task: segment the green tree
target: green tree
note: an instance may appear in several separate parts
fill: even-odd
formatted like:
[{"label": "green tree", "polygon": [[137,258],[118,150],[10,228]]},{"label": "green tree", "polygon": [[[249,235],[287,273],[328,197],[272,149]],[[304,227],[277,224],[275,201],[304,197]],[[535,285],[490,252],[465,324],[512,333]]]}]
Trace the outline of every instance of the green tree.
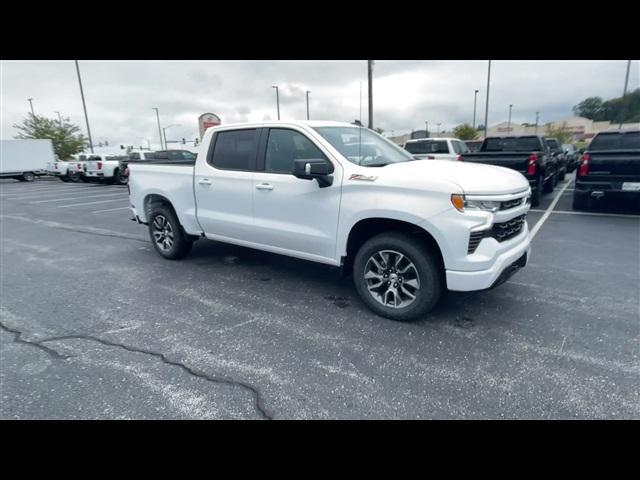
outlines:
[{"label": "green tree", "polygon": [[573,135],[567,126],[566,122],[563,122],[563,124],[559,126],[555,127],[550,123],[545,125],[545,133],[546,137],[556,138],[560,144],[565,144],[573,142]]},{"label": "green tree", "polygon": [[87,138],[82,135],[78,126],[70,123],[69,118],[63,118],[61,123],[58,119],[50,119],[43,116],[36,115],[29,113],[26,119],[23,120],[21,124],[15,124],[12,126],[21,132],[14,138],[21,139],[51,139],[55,153],[59,159],[64,160],[68,159],[74,154],[81,152],[86,148],[87,142]]},{"label": "green tree", "polygon": [[573,111],[575,115],[597,121],[601,120],[602,114],[603,101],[601,97],[588,97],[577,105],[573,107]]},{"label": "green tree", "polygon": [[478,134],[477,130],[467,123],[459,125],[453,129],[453,133],[455,137],[461,140],[473,140],[477,138]]},{"label": "green tree", "polygon": [[385,130],[379,127],[378,127],[374,129],[378,134],[382,135],[384,131]]}]

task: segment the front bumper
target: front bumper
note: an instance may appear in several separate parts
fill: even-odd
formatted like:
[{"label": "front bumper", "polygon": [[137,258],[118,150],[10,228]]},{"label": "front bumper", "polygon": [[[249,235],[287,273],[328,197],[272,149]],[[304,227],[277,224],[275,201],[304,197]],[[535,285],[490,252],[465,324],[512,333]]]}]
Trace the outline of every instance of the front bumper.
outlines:
[{"label": "front bumper", "polygon": [[529,236],[527,231],[525,235],[509,249],[501,253],[493,264],[489,269],[476,271],[466,271],[446,270],[447,289],[454,291],[472,291],[489,289],[498,285],[503,282],[519,269],[527,265],[531,254],[531,249]]}]

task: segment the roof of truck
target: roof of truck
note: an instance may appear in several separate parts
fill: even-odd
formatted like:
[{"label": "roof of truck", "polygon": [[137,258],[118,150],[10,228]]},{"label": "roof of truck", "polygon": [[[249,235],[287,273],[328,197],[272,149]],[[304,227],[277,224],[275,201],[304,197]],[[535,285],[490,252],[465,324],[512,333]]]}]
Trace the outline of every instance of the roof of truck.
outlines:
[{"label": "roof of truck", "polygon": [[301,125],[312,127],[327,127],[331,126],[348,127],[354,127],[358,126],[351,123],[345,122],[314,120],[266,120],[268,121],[248,122],[244,122],[225,124],[218,125],[214,127],[210,127],[217,129],[226,127],[247,126],[267,126],[290,125]]}]

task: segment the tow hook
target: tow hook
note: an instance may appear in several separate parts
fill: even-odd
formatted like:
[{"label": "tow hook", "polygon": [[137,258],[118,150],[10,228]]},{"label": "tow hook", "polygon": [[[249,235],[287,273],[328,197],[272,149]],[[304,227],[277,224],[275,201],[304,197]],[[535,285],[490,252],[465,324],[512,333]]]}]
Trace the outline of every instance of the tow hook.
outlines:
[{"label": "tow hook", "polygon": [[595,198],[600,198],[604,196],[604,192],[600,191],[593,191],[592,193],[591,191],[591,196]]}]

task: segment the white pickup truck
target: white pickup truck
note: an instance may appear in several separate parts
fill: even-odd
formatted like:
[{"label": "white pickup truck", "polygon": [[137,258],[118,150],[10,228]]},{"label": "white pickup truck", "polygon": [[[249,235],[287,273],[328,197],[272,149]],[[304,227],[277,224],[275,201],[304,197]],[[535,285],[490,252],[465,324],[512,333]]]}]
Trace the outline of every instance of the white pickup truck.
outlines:
[{"label": "white pickup truck", "polygon": [[468,146],[462,141],[456,138],[432,138],[408,140],[403,147],[417,159],[442,160],[460,161],[463,160],[463,155],[470,152]]},{"label": "white pickup truck", "polygon": [[424,314],[436,305],[444,290],[469,291],[486,289],[498,285],[529,261],[530,245],[526,215],[530,207],[531,187],[523,175],[511,169],[460,162],[414,159],[411,154],[366,128],[338,122],[288,121],[227,125],[207,129],[193,164],[130,163],[129,194],[133,220],[148,226],[151,241],[158,253],[169,260],[186,256],[197,238],[207,238],[341,267],[344,273],[353,273],[355,286],[363,301],[376,313],[395,320],[411,320]]},{"label": "white pickup truck", "polygon": [[128,160],[128,155],[90,154],[84,163],[83,174],[88,179],[95,179],[104,180],[110,183],[123,184],[127,183],[128,179],[124,172],[119,168],[121,160]]}]

